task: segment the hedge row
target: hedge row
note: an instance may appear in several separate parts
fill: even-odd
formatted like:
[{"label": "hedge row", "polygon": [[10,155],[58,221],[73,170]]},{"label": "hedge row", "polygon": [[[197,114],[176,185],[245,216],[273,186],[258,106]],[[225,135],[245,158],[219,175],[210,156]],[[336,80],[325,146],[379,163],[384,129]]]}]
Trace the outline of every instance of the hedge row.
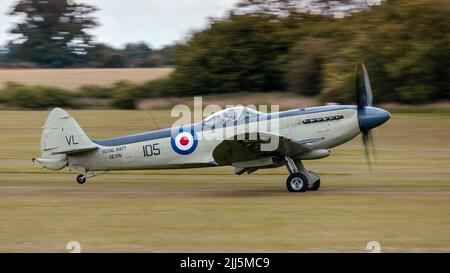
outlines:
[{"label": "hedge row", "polygon": [[156,80],[140,84],[134,84],[124,81],[118,82],[110,86],[87,85],[75,90],[70,90],[54,87],[25,85],[13,82],[7,83],[3,89],[0,89],[0,104],[10,107],[37,109],[53,107],[64,107],[83,108],[83,105],[77,103],[78,99],[85,98],[108,99],[110,106],[115,108],[130,109],[135,108],[136,102],[141,99],[145,98],[169,96],[174,93],[169,91],[168,84],[168,80]]}]

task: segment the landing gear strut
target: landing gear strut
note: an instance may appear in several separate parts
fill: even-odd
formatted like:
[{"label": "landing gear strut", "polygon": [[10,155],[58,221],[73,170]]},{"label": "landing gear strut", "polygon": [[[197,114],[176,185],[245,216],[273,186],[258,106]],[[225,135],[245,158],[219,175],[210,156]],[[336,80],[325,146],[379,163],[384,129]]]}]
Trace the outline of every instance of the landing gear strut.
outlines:
[{"label": "landing gear strut", "polygon": [[290,172],[290,176],[287,178],[286,185],[289,192],[298,192],[313,191],[317,191],[320,187],[320,177],[315,173],[311,171],[306,170],[304,166],[301,161],[295,162],[291,157],[285,157],[286,162],[286,166],[289,172]]},{"label": "landing gear strut", "polygon": [[81,174],[77,176],[76,180],[78,184],[84,184],[87,180],[87,176],[85,175]]}]

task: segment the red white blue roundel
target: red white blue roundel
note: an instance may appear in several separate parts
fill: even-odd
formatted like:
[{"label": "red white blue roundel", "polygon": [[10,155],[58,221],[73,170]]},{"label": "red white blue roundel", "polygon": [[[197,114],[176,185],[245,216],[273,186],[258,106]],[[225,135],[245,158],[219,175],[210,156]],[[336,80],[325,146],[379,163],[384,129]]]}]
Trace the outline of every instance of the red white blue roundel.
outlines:
[{"label": "red white blue roundel", "polygon": [[180,128],[177,133],[173,134],[172,133],[171,141],[171,145],[174,151],[178,153],[183,155],[187,155],[193,152],[196,148],[198,144],[198,140],[193,129],[189,130],[183,129],[185,128]]}]

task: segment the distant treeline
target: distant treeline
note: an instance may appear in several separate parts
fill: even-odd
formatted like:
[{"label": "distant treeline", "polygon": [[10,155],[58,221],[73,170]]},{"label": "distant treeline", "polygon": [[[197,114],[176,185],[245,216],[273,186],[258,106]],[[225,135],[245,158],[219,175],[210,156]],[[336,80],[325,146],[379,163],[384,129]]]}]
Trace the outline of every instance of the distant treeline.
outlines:
[{"label": "distant treeline", "polygon": [[65,57],[62,61],[58,56],[54,56],[52,51],[38,57],[36,56],[31,59],[21,58],[21,53],[20,49],[21,45],[10,43],[2,54],[0,50],[0,67],[7,68],[132,68],[164,67],[173,66],[173,59],[172,52],[173,46],[167,46],[160,49],[153,49],[143,41],[139,43],[128,43],[122,48],[115,48],[105,44],[95,44],[89,49],[87,54],[82,56],[68,55],[70,58]]},{"label": "distant treeline", "polygon": [[[121,84],[111,87],[85,90],[85,95],[91,92],[107,96],[115,107],[133,108],[138,99],[161,96],[186,96],[233,92],[292,91],[302,95],[318,96],[324,101],[353,102],[353,70],[356,63],[363,61],[368,69],[377,102],[423,103],[450,98],[450,7],[448,0],[388,0],[377,6],[355,5],[361,1],[352,0],[334,1],[311,1],[324,4],[319,6],[322,12],[313,14],[307,11],[299,11],[296,0],[243,0],[223,18],[213,19],[207,29],[194,33],[185,41],[158,52],[163,57],[160,63],[169,64],[174,63],[176,70],[168,79],[142,84]],[[149,52],[141,43],[116,51],[102,44],[88,49],[82,47],[69,49],[79,58],[93,58],[88,62],[97,67],[137,66],[153,63],[141,57]],[[326,3],[341,3],[350,7],[343,18],[337,18],[332,7]],[[25,43],[16,45],[18,55],[21,50]],[[58,55],[57,49],[44,51]],[[9,54],[15,55],[14,45]],[[13,85],[7,88],[18,90]],[[91,50],[96,53],[89,55]]]}]

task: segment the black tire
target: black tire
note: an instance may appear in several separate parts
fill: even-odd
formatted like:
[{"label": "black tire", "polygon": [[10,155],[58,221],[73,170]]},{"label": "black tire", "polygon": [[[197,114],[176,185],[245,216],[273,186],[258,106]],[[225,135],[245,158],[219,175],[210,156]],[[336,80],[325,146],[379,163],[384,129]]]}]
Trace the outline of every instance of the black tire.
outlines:
[{"label": "black tire", "polygon": [[287,178],[286,185],[289,192],[303,192],[307,191],[308,187],[307,177],[300,173],[294,173],[296,174],[292,174]]},{"label": "black tire", "polygon": [[87,180],[86,175],[83,175],[81,174],[77,176],[76,180],[78,184],[84,184],[86,181]]},{"label": "black tire", "polygon": [[320,187],[320,179],[312,185],[309,189],[309,191],[318,191]]}]

